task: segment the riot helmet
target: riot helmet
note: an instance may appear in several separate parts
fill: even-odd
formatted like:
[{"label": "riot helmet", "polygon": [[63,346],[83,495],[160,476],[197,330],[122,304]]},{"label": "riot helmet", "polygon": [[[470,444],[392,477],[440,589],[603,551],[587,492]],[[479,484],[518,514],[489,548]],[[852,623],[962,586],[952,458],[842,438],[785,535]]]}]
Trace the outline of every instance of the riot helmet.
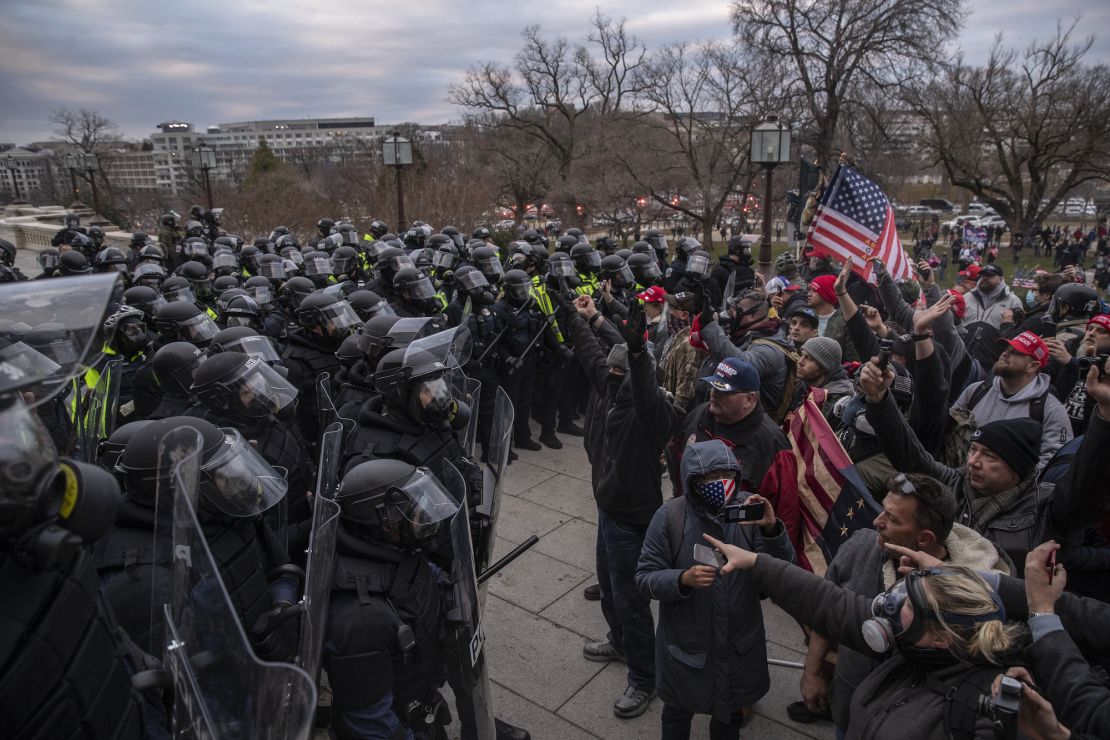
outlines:
[{"label": "riot helmet", "polygon": [[378,279],[384,284],[391,286],[398,271],[406,267],[415,267],[411,259],[402,249],[390,246],[381,251],[375,264],[375,272]]},{"label": "riot helmet", "polygon": [[461,290],[472,296],[482,293],[487,293],[491,286],[483,273],[475,267],[468,265],[464,265],[455,272],[456,285]]},{"label": "riot helmet", "polygon": [[331,234],[337,222],[329,218],[321,218],[316,223],[317,234],[318,233],[320,237],[325,237]]},{"label": "riot helmet", "polygon": [[315,286],[310,279],[302,276],[295,276],[288,279],[281,288],[280,295],[283,302],[291,312],[295,312],[300,305],[303,299],[315,291]]},{"label": "riot helmet", "polygon": [[387,407],[418,423],[434,428],[447,424],[458,410],[446,377],[447,365],[432,353],[420,350],[413,352],[411,346],[404,349],[397,349],[387,352],[379,362],[374,377],[375,387],[382,396]]},{"label": "riot helmet", "polygon": [[699,250],[704,251],[702,245],[697,240],[692,237],[682,237],[676,244],[676,259],[681,257],[683,260],[687,260],[694,252]]},{"label": "riot helmet", "polygon": [[129,358],[147,351],[153,342],[146,325],[144,312],[136,307],[124,305],[108,316],[104,323],[105,339],[106,345],[125,357]]},{"label": "riot helmet", "polygon": [[164,345],[155,352],[151,358],[151,367],[156,381],[161,392],[180,398],[189,396],[193,372],[206,358],[204,351],[192,344],[180,341],[173,341]]},{"label": "riot helmet", "polygon": [[476,228],[472,233],[471,238],[475,240],[487,241],[493,237],[490,231],[487,227],[482,226]]},{"label": "riot helmet", "polygon": [[240,251],[239,256],[242,265],[249,273],[256,274],[258,270],[258,259],[263,252],[258,246],[252,245],[245,245]]},{"label": "riot helmet", "polygon": [[282,256],[270,254],[260,256],[258,260],[258,269],[256,277],[266,279],[272,283],[274,288],[284,280],[286,276],[285,260]]},{"label": "riot helmet", "polygon": [[449,241],[438,246],[432,258],[432,264],[441,273],[448,271],[454,270],[459,260],[459,248],[454,243]]},{"label": "riot helmet", "polygon": [[71,212],[67,212],[64,216],[64,224],[66,229],[77,229],[80,225],[80,218],[78,214]]},{"label": "riot helmet", "polygon": [[354,225],[348,222],[339,222],[335,227],[337,231],[342,235],[342,245],[353,246],[358,244],[358,234]]},{"label": "riot helmet", "polygon": [[275,291],[271,280],[265,277],[259,275],[247,279],[243,284],[243,288],[254,300],[261,308],[274,302],[275,298]]},{"label": "riot helmet", "polygon": [[580,242],[587,241],[584,232],[580,229],[576,227],[572,227],[568,229],[564,232],[568,235],[572,236]]},{"label": "riot helmet", "polygon": [[600,265],[600,277],[611,282],[612,286],[618,290],[631,287],[635,284],[635,277],[624,259],[618,255],[610,255],[603,258]]},{"label": "riot helmet", "polygon": [[140,284],[123,291],[123,301],[125,305],[132,306],[139,309],[144,313],[144,317],[147,322],[152,322],[157,310],[167,302],[155,288]]},{"label": "riot helmet", "polygon": [[314,330],[319,335],[333,340],[336,345],[345,337],[360,327],[363,322],[348,303],[340,297],[319,292],[306,296],[296,309],[296,318],[298,323],[308,331]]},{"label": "riot helmet", "polygon": [[272,341],[267,337],[260,334],[252,328],[244,326],[233,326],[221,330],[213,339],[206,352],[210,356],[224,352],[238,352],[252,357],[256,357],[272,365],[281,365],[282,361]]},{"label": "riot helmet", "polygon": [[556,247],[557,251],[568,253],[579,243],[579,239],[575,236],[567,233],[558,237],[556,241]]},{"label": "riot helmet", "polygon": [[645,232],[644,241],[650,245],[654,251],[657,259],[661,263],[665,261],[668,253],[668,247],[666,237],[662,231],[658,229],[650,229]]},{"label": "riot helmet", "polygon": [[662,274],[656,261],[653,254],[645,253],[633,253],[628,259],[627,263],[638,283],[645,287],[657,284],[662,279]]},{"label": "riot helmet", "polygon": [[294,402],[298,390],[262,359],[236,351],[224,351],[212,355],[193,372],[191,390],[202,403],[210,408],[224,410],[236,416],[257,419],[274,416]]},{"label": "riot helmet", "polygon": [[211,261],[212,271],[217,275],[228,275],[238,273],[240,269],[239,260],[235,253],[230,248],[222,247],[216,250],[212,257]]},{"label": "riot helmet", "polygon": [[137,256],[139,263],[150,263],[163,265],[165,260],[165,253],[159,244],[147,244],[138,251]]},{"label": "riot helmet", "polygon": [[455,515],[459,506],[427,468],[418,468],[400,460],[377,459],[357,464],[344,475],[336,495],[342,524],[357,537],[415,552],[432,552],[436,547],[440,527]]},{"label": "riot helmet", "polygon": [[408,267],[398,270],[393,280],[393,287],[395,294],[423,313],[437,312],[439,305],[430,279],[423,273],[414,267]]},{"label": "riot helmet", "polygon": [[127,273],[129,270],[128,257],[119,248],[108,246],[97,253],[94,260],[95,272],[113,272]]},{"label": "riot helmet", "polygon": [[592,246],[587,243],[580,242],[572,248],[570,255],[575,264],[578,272],[584,274],[593,274],[597,272],[601,265],[601,256]]},{"label": "riot helmet", "polygon": [[393,309],[386,300],[371,290],[363,288],[349,294],[347,300],[351,306],[363,321],[367,322],[379,315],[395,315]]},{"label": "riot helmet", "polygon": [[[1056,290],[1050,302],[1049,313],[1052,318],[1058,321],[1065,318],[1072,320],[1089,318],[1101,313],[1101,306],[1096,290],[1090,286],[1078,283],[1067,283]],[[1065,306],[1067,310],[1065,315]]]},{"label": "riot helmet", "polygon": [[281,237],[289,234],[290,230],[285,225],[279,225],[272,230],[267,241],[274,242]]},{"label": "riot helmet", "polygon": [[0,238],[0,263],[9,267],[14,266],[14,262],[16,258],[17,251],[15,246],[10,242]]},{"label": "riot helmet", "polygon": [[471,254],[471,258],[475,266],[484,274],[491,285],[498,285],[501,281],[504,275],[504,271],[498,256],[498,251],[496,247],[490,246],[483,246],[473,250]]},{"label": "riot helmet", "polygon": [[345,245],[338,248],[331,254],[331,263],[332,273],[336,275],[347,275],[358,267],[359,256],[357,250],[350,246]]},{"label": "riot helmet", "polygon": [[224,275],[218,277],[213,280],[213,288],[218,300],[219,296],[228,290],[240,287],[241,283],[238,275]]},{"label": "riot helmet", "polygon": [[219,331],[218,327],[208,314],[193,303],[182,301],[174,301],[162,306],[155,315],[154,324],[157,330],[166,341],[186,341],[201,347],[206,346]]},{"label": "riot helmet", "polygon": [[333,274],[332,265],[329,254],[325,251],[316,250],[307,253],[304,257],[304,274],[308,277],[327,277]]},{"label": "riot helmet", "polygon": [[99,250],[103,245],[105,237],[105,233],[102,227],[93,225],[89,228],[87,236],[93,247]]},{"label": "riot helmet", "polygon": [[134,231],[130,241],[130,248],[137,250],[148,244],[149,237],[145,232],[139,231]]},{"label": "riot helmet", "polygon": [[213,291],[210,274],[207,266],[202,262],[191,260],[181,265],[177,271],[178,275],[187,279],[195,297],[201,300],[205,300],[212,297]]},{"label": "riot helmet", "polygon": [[170,303],[175,302],[184,302],[192,304],[197,300],[192,290],[191,283],[184,277],[176,275],[164,280],[161,286],[161,292],[166,301]]},{"label": "riot helmet", "polygon": [[606,235],[597,239],[595,245],[599,252],[605,255],[612,255],[618,251],[617,242],[611,237]]},{"label": "riot helmet", "polygon": [[106,440],[102,440],[97,446],[96,457],[96,463],[103,468],[115,474],[126,491],[126,477],[116,470],[116,466],[127,444],[138,434],[144,431],[154,421],[150,420],[139,420],[126,423],[118,427]]},{"label": "riot helmet", "polygon": [[710,255],[706,250],[698,249],[688,254],[687,258],[686,275],[693,276],[708,277],[712,269],[712,263]]},{"label": "riot helmet", "polygon": [[462,235],[458,228],[449,225],[443,227],[440,233],[449,237],[457,250],[461,250],[464,246],[464,240]]},{"label": "riot helmet", "polygon": [[503,284],[506,298],[512,305],[519,306],[523,305],[530,300],[532,285],[531,278],[523,270],[513,269],[505,273]]},{"label": "riot helmet", "polygon": [[237,326],[259,328],[262,315],[262,311],[257,301],[251,295],[236,295],[226,302],[226,305],[221,312],[224,318],[226,326],[231,327]]},{"label": "riot helmet", "polygon": [[369,233],[377,240],[382,239],[389,231],[388,226],[383,222],[379,220],[376,220],[371,222],[368,228]]}]

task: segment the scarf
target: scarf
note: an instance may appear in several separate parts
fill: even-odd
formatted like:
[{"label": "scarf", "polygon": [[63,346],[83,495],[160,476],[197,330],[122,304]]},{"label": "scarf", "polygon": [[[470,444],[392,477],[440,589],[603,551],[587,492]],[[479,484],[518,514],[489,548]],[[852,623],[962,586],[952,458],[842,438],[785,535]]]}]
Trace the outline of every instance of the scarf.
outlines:
[{"label": "scarf", "polygon": [[970,480],[965,474],[963,485],[963,494],[970,507],[970,517],[968,525],[981,534],[985,532],[987,525],[1023,497],[1035,482],[1035,477],[1031,476],[1010,489],[994,495],[983,495],[971,489]]},{"label": "scarf", "polygon": [[668,313],[667,320],[668,333],[673,336],[679,333],[690,325],[689,319],[681,319],[672,313]]}]

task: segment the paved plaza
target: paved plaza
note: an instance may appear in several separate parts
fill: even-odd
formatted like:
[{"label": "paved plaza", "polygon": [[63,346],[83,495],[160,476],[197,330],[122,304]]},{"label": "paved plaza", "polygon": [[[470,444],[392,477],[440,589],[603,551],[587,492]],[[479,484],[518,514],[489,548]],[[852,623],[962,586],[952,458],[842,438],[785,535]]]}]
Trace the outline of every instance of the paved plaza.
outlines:
[{"label": "paved plaza", "polygon": [[[535,533],[541,541],[491,580],[485,611],[488,658],[498,716],[528,729],[536,740],[563,740],[652,738],[659,736],[661,704],[657,699],[639,719],[623,720],[614,717],[611,704],[626,684],[624,663],[600,664],[584,660],[581,649],[585,642],[604,638],[607,631],[599,603],[584,600],[582,588],[595,582],[594,557],[597,514],[589,483],[590,467],[580,438],[562,436],[563,450],[519,451],[520,458],[509,466],[497,532],[497,557]],[[786,715],[786,705],[798,698],[799,669],[770,666],[771,690],[755,708],[755,717],[743,733],[744,738],[833,738],[831,722],[807,726],[792,722]],[[801,662],[804,649],[799,626],[766,599],[763,603],[770,658]],[[695,721],[693,737],[708,737],[708,719],[702,716]]]}]

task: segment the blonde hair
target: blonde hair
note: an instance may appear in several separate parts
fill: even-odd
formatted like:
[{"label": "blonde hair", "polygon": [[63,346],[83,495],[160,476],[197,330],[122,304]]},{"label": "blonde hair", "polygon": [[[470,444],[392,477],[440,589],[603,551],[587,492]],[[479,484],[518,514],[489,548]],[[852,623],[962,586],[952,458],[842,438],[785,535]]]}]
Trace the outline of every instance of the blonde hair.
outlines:
[{"label": "blonde hair", "polygon": [[951,637],[953,651],[974,661],[983,660],[1000,666],[1008,653],[1014,650],[1024,631],[1022,624],[1008,624],[996,618],[969,625],[949,624],[944,617],[944,613],[977,616],[990,614],[998,610],[998,606],[992,597],[993,591],[983,578],[970,568],[959,566],[945,566],[941,571],[922,580],[925,595],[941,629]]}]

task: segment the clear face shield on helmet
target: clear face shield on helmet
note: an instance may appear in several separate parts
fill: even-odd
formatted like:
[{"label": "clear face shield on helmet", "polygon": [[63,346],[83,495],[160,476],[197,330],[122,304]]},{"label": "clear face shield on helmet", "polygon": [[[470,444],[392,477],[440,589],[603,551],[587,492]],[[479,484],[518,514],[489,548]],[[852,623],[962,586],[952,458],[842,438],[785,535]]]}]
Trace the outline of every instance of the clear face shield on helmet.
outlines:
[{"label": "clear face shield on helmet", "polygon": [[481,258],[476,261],[476,265],[491,283],[498,281],[504,276],[504,269],[495,254],[490,256]]},{"label": "clear face shield on helmet", "polygon": [[357,261],[357,256],[337,256],[333,254],[331,258],[331,263],[333,274],[345,274],[354,267]]},{"label": "clear face shield on helmet", "polygon": [[489,282],[484,274],[479,270],[468,270],[457,277],[457,281],[460,288],[464,291],[469,292],[473,292],[486,289],[490,286]]},{"label": "clear face shield on helmet", "polygon": [[142,263],[137,265],[131,276],[131,281],[133,285],[139,285],[149,287],[158,290],[167,276],[166,272],[160,265],[153,263]]},{"label": "clear face shield on helmet", "polygon": [[281,358],[269,338],[261,335],[252,335],[238,338],[222,343],[221,347],[223,351],[231,351],[240,352],[251,357],[257,358],[267,363],[281,363]]},{"label": "clear face shield on helmet", "polygon": [[[284,260],[292,262],[299,267],[304,264],[304,257],[301,251],[295,247],[290,246],[281,250],[280,255]],[[263,275],[267,277],[272,277],[267,275]],[[286,276],[282,275],[283,279]]]},{"label": "clear face shield on helmet", "polygon": [[333,274],[332,269],[332,262],[328,257],[322,256],[314,256],[305,258],[303,267],[306,276],[328,276]]},{"label": "clear face shield on helmet", "polygon": [[591,270],[596,270],[600,268],[602,258],[599,252],[595,249],[590,249],[574,258],[579,261],[582,266]]},{"label": "clear face shield on helmet", "polygon": [[163,297],[167,303],[177,302],[196,303],[196,297],[193,292],[191,285],[165,289],[162,292]]},{"label": "clear face shield on helmet", "polygon": [[29,409],[20,394],[16,393],[0,399],[0,534],[15,531],[27,517],[35,513],[42,476],[56,462],[58,455],[50,436],[36,413]]},{"label": "clear face shield on helmet", "polygon": [[251,285],[243,288],[260,306],[272,303],[275,299],[273,288],[268,285]]},{"label": "clear face shield on helmet", "polygon": [[210,256],[207,244],[202,241],[197,241],[187,241],[183,244],[182,251],[188,257],[198,257],[207,258]]},{"label": "clear face shield on helmet", "polygon": [[573,261],[569,259],[552,259],[548,261],[548,272],[551,276],[568,278],[577,276]]},{"label": "clear face shield on helmet", "polygon": [[711,258],[707,253],[699,251],[690,255],[687,260],[686,273],[705,277],[709,276],[711,269]]},{"label": "clear face shield on helmet", "polygon": [[448,250],[441,250],[434,253],[432,257],[432,263],[435,268],[447,270],[453,269],[458,259],[455,253]]},{"label": "clear face shield on helmet", "polygon": [[336,337],[344,337],[356,330],[363,324],[362,320],[347,301],[340,300],[319,309],[321,325],[329,336]]},{"label": "clear face shield on helmet", "polygon": [[435,292],[430,280],[427,276],[422,275],[419,279],[405,286],[403,290],[406,297],[411,300],[420,301],[425,301],[434,298]]},{"label": "clear face shield on helmet", "polygon": [[264,513],[278,503],[285,495],[288,487],[284,478],[234,429],[220,429],[224,434],[224,442],[220,449],[201,465],[202,479],[201,492],[207,502],[224,514],[236,518],[250,517]]},{"label": "clear face shield on helmet", "polygon": [[229,250],[222,249],[216,252],[212,260],[212,269],[215,271],[222,269],[228,270],[233,272],[239,269],[238,259],[234,253]]},{"label": "clear face shield on helmet", "polygon": [[261,358],[252,356],[232,377],[219,381],[219,385],[225,390],[229,397],[236,399],[247,416],[261,418],[276,414],[291,404],[296,398],[298,390]]},{"label": "clear face shield on helmet", "polygon": [[609,279],[615,287],[622,289],[629,287],[635,284],[635,277],[630,268],[626,265],[622,265],[618,270],[614,271],[609,274]]},{"label": "clear face shield on helmet", "polygon": [[179,335],[185,341],[193,343],[207,343],[219,333],[219,328],[207,313],[201,313],[193,317],[180,322],[177,325]]},{"label": "clear face shield on helmet", "polygon": [[657,263],[654,261],[645,265],[636,267],[633,272],[637,280],[644,282],[655,281],[662,277],[662,273]]},{"label": "clear face shield on helmet", "polygon": [[517,304],[521,304],[528,300],[530,295],[532,286],[528,283],[507,283],[504,287],[507,298]]}]

